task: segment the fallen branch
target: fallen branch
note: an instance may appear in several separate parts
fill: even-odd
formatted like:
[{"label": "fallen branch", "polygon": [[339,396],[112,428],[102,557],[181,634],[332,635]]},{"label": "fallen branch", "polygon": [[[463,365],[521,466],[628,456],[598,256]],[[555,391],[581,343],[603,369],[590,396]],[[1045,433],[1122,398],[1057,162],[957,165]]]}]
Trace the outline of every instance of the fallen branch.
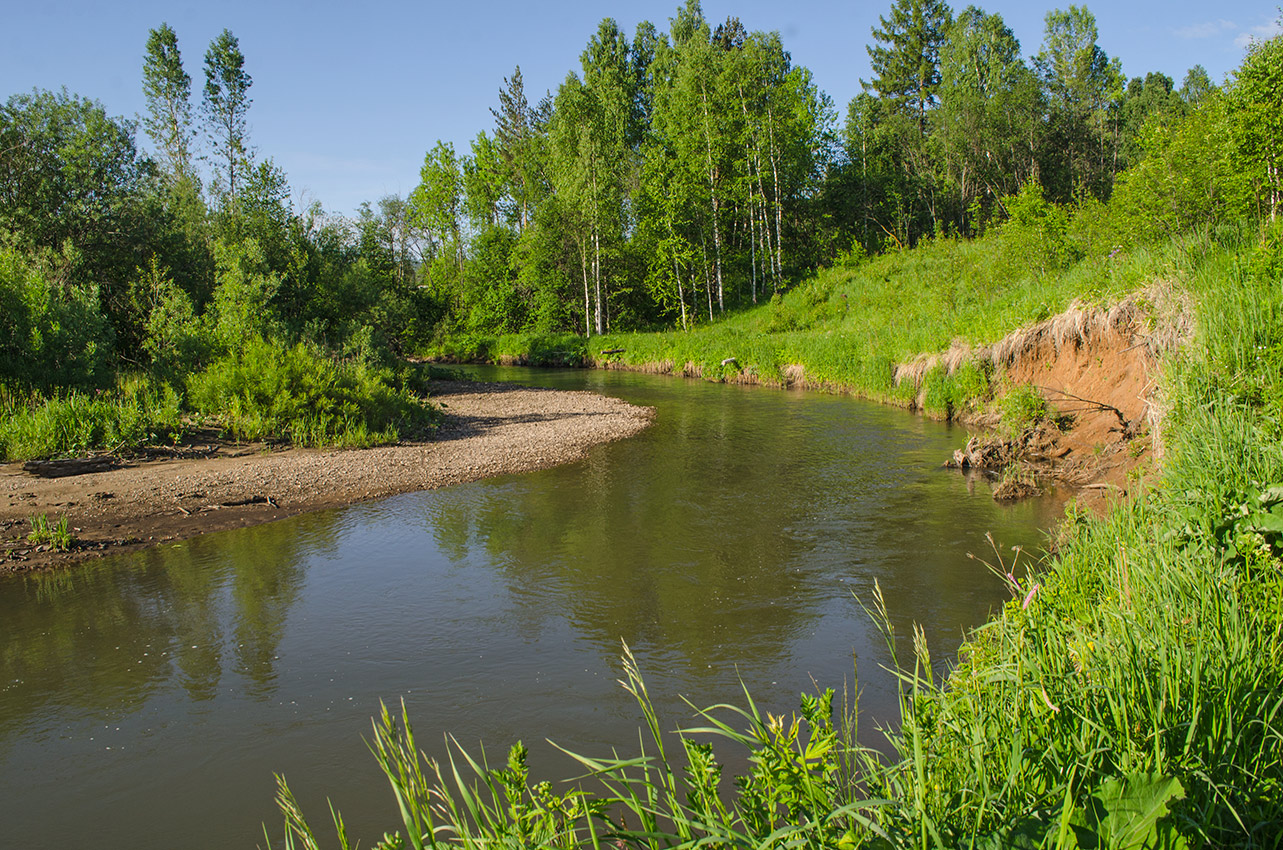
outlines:
[{"label": "fallen branch", "polygon": [[106,454],[92,457],[42,461],[36,460],[23,463],[23,469],[30,474],[44,478],[58,478],[109,470],[119,465],[118,459],[112,455]]},{"label": "fallen branch", "polygon": [[1121,425],[1126,428],[1130,423],[1121,410],[1115,406],[1094,400],[1081,397],[1063,390],[1034,385],[1038,389],[1046,393],[1055,393],[1059,395],[1088,405],[1087,409],[1113,412],[1118,418]]}]

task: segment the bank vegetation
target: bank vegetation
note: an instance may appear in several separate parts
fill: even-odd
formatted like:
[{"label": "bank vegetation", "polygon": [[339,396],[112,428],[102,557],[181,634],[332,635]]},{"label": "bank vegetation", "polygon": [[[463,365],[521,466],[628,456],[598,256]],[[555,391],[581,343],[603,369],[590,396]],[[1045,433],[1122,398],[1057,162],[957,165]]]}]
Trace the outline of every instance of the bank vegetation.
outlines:
[{"label": "bank vegetation", "polygon": [[[572,783],[533,782],[519,744],[501,766],[457,750],[449,763],[424,762],[406,717],[378,717],[371,747],[394,788],[401,824],[379,847],[1091,847],[1274,846],[1283,830],[1283,358],[1283,40],[1253,43],[1239,69],[1219,87],[1196,65],[1179,88],[1161,73],[1127,79],[1096,43],[1095,18],[1082,6],[1048,13],[1042,48],[1028,61],[1000,16],[930,0],[897,0],[872,34],[869,89],[850,104],[843,129],[806,68],[794,65],[777,34],[749,32],[737,18],[713,26],[689,0],[663,33],[647,22],[631,38],[604,20],[563,85],[531,105],[517,70],[501,87],[494,127],[461,156],[443,142],[427,151],[419,185],[408,198],[385,198],[349,219],[292,207],[285,175],[245,139],[251,77],[230,31],[209,45],[201,117],[196,121],[174,31],[153,29],[144,51],[150,155],[137,149],[133,124],[65,91],[12,96],[0,110],[0,452],[7,461],[180,440],[192,428],[307,445],[371,445],[429,433],[434,417],[409,356],[651,368],[715,379],[810,384],[955,417],[996,408],[1012,420],[1044,416],[1046,400],[1024,390],[1004,405],[1004,351],[1037,326],[1071,346],[1081,326],[1057,316],[1109,316],[1123,304],[1144,322],[1163,366],[1147,437],[1161,448],[1162,465],[1106,516],[1070,513],[1053,556],[1038,562],[979,552],[1008,583],[1011,600],[967,640],[947,677],[938,677],[922,636],[891,633],[878,596],[860,601],[883,628],[901,687],[901,724],[885,732],[892,756],[858,746],[858,700],[808,694],[791,717],[761,712],[750,699],[705,710],[674,740],[650,706],[642,675],[625,651],[622,682],[638,699],[644,747],[601,757],[567,754]],[[322,845],[281,780],[287,847]],[[746,749],[741,776],[724,776],[722,743]],[[202,143],[212,171],[199,174],[193,141]]]}]

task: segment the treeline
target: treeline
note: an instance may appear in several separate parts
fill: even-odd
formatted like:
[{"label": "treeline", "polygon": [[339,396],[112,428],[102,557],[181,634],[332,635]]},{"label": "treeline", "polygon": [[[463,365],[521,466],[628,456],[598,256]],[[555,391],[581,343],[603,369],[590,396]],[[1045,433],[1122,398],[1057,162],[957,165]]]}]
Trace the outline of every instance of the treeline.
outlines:
[{"label": "treeline", "polygon": [[1119,63],[1100,50],[1094,17],[1082,6],[1048,13],[1043,46],[1029,64],[1002,17],[970,6],[956,16],[941,0],[898,0],[871,35],[872,79],[850,104],[845,128],[839,132],[834,108],[804,67],[795,66],[776,33],[748,32],[735,16],[715,26],[705,19],[697,1],[687,0],[664,34],[645,21],[629,39],[613,20],[604,20],[581,55],[581,69],[532,107],[518,68],[500,90],[493,131],[479,133],[466,154],[440,142],[426,156],[421,183],[409,198],[409,220],[428,248],[424,280],[444,310],[442,335],[567,331],[588,335],[638,328],[683,327],[770,296],[807,271],[846,252],[875,253],[933,236],[973,236],[1011,216],[1006,200],[1032,182],[1054,204],[1109,199],[1117,175],[1143,158],[1146,127],[1187,115],[1216,91],[1203,68],[1195,65],[1180,88],[1160,72],[1125,81]]},{"label": "treeline", "polygon": [[800,233],[810,227],[829,151],[829,106],[805,69],[793,66],[777,34],[747,33],[736,18],[711,29],[694,1],[678,11],[667,35],[641,23],[630,41],[613,20],[604,20],[581,55],[582,75],[571,72],[556,92],[531,107],[518,68],[501,89],[493,135],[481,132],[463,157],[442,142],[427,154],[420,185],[409,198],[411,221],[423,228],[437,254],[425,270],[426,282],[447,311],[448,332],[574,331],[590,334],[649,325],[677,316],[684,327],[699,313],[710,317],[780,288],[790,274],[816,260]]},{"label": "treeline", "polygon": [[[426,154],[419,185],[407,198],[385,197],[349,219],[294,206],[283,170],[255,150],[246,133],[253,81],[236,37],[224,30],[202,57],[204,85],[195,94],[173,30],[165,24],[148,34],[142,66],[150,156],[138,148],[136,125],[66,91],[13,95],[0,109],[0,402],[8,422],[70,393],[130,386],[151,433],[172,434],[188,419],[212,418],[232,435],[362,443],[391,437],[424,422],[404,355],[468,347],[466,340],[506,333],[595,335],[632,329],[687,328],[779,294],[817,266],[942,238],[964,238],[1017,223],[1029,236],[1029,259],[1042,270],[1065,267],[1088,245],[1150,240],[1240,216],[1272,217],[1281,202],[1278,111],[1271,73],[1272,42],[1258,46],[1231,86],[1217,88],[1196,65],[1179,89],[1161,73],[1124,82],[1118,61],[1102,53],[1092,15],[1080,6],[1047,14],[1043,46],[1030,63],[1000,16],[969,7],[956,15],[940,0],[896,0],[871,36],[873,78],[851,104],[841,133],[832,104],[774,33],[749,32],[734,16],[715,26],[688,0],[663,31],[644,21],[631,36],[604,19],[562,85],[532,103],[518,68],[499,90],[492,130],[479,133],[465,153],[439,141]],[[110,430],[70,441],[0,435],[6,455],[54,452],[114,439]]]}]

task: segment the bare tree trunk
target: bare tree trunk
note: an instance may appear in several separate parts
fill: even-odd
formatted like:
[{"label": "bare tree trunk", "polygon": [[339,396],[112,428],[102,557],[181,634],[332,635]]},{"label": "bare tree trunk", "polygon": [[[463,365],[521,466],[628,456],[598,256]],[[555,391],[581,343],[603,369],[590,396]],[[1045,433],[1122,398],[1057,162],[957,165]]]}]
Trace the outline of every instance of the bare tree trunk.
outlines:
[{"label": "bare tree trunk", "polygon": [[705,124],[704,128],[705,132],[707,162],[712,210],[712,223],[715,248],[715,258],[717,289],[717,296],[719,311],[724,311],[723,286],[721,259],[721,245],[719,221],[719,200],[716,188],[716,171],[712,158],[710,118],[708,108],[707,88],[701,87]]},{"label": "bare tree trunk", "polygon": [[603,304],[601,278],[599,233],[594,226],[593,236],[594,250],[593,263],[596,301],[595,306],[595,316],[596,330],[599,336],[603,333]]},{"label": "bare tree trunk", "polygon": [[[749,237],[751,256],[752,284],[752,303],[757,304],[757,270],[756,237],[756,224],[754,216],[754,199],[750,181],[748,201]],[[755,171],[759,188],[761,184],[760,167],[760,154],[756,156],[752,155],[746,140],[745,145],[745,162],[747,166]],[[746,124],[751,123],[742,84],[738,88],[741,100],[741,106]],[[758,147],[757,134],[753,133],[754,147]]]},{"label": "bare tree trunk", "polygon": [[775,273],[778,280],[782,275],[782,219],[780,191],[778,171],[778,155],[774,139],[773,114],[768,107],[768,124],[770,155],[772,170],[775,211],[775,247],[776,251],[775,264]]},{"label": "bare tree trunk", "polygon": [[752,196],[750,191],[747,214],[748,212],[749,237],[751,261],[751,272],[752,300],[755,305],[757,302],[757,276],[756,231],[754,216],[754,204]]},{"label": "bare tree trunk", "polygon": [[687,308],[684,296],[684,288],[681,274],[676,255],[674,253],[673,258],[675,277],[677,282],[679,294],[679,300],[681,307],[681,318],[683,332],[688,330]]},{"label": "bare tree trunk", "polygon": [[709,319],[711,323],[714,319],[712,292],[712,284],[709,275],[709,267],[706,246],[706,236],[701,241],[702,251],[704,262],[704,268],[706,284],[706,290],[708,298]]},{"label": "bare tree trunk", "polygon": [[603,333],[603,316],[600,259],[599,226],[599,210],[597,196],[597,180],[594,166],[592,174],[593,200],[593,211],[592,234],[594,251],[593,262],[593,273],[596,299],[595,310],[595,321],[596,331],[599,336]]},{"label": "bare tree trunk", "polygon": [[590,292],[589,287],[588,267],[586,247],[582,239],[579,242],[581,257],[581,265],[583,273],[584,300],[585,314],[585,338],[591,338],[591,332]]},{"label": "bare tree trunk", "polygon": [[763,244],[764,270],[768,265],[776,282],[775,290],[778,290],[778,276],[775,272],[774,254],[771,244],[771,238],[766,197],[762,176],[761,156],[759,150],[756,155],[755,160],[761,211],[761,232]]}]

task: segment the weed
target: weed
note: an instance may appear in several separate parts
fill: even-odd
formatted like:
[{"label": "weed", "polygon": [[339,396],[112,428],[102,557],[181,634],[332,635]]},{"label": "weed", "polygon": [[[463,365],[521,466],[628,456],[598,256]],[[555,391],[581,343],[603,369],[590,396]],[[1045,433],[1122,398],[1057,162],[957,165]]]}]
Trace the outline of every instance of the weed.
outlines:
[{"label": "weed", "polygon": [[[635,698],[646,730],[638,756],[595,758],[563,750],[585,772],[577,788],[558,796],[547,782],[531,783],[521,742],[512,747],[505,767],[493,767],[462,749],[455,741],[447,764],[423,758],[403,705],[399,720],[384,707],[375,722],[371,748],[397,799],[404,832],[386,836],[380,848],[495,847],[587,848],[592,847],[753,847],[844,848],[887,835],[877,824],[877,811],[886,801],[862,798],[845,779],[875,768],[878,755],[854,745],[855,726],[847,706],[835,724],[832,690],[802,696],[800,713],[787,718],[761,714],[746,691],[746,708],[720,704],[697,712],[706,725],[678,730],[675,749],[670,747],[631,652],[624,646],[622,686]],[[285,817],[285,846],[316,850],[320,845],[283,777],[278,776],[278,805]],[[749,770],[728,783],[722,781],[723,769],[708,735],[744,750]],[[341,848],[349,848],[339,813],[332,813]]]},{"label": "weed", "polygon": [[46,513],[33,516],[29,520],[32,530],[28,533],[27,540],[33,545],[39,545],[48,544],[56,551],[62,552],[69,551],[74,542],[65,516],[61,517],[54,526],[50,527]]},{"label": "weed", "polygon": [[997,403],[1003,424],[1011,433],[1019,433],[1047,418],[1049,410],[1046,400],[1037,388],[1029,385],[1012,385]]}]

